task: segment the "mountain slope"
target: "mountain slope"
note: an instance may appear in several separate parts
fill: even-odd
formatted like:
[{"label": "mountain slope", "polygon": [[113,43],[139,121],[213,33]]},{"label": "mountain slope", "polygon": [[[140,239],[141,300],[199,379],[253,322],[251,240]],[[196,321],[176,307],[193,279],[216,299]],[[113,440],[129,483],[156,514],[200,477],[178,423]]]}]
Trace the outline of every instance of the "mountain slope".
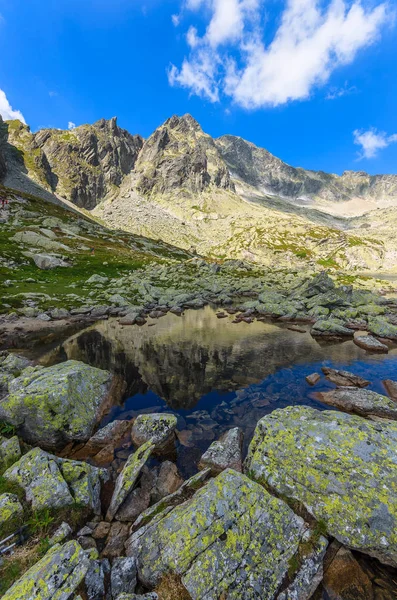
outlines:
[{"label": "mountain slope", "polygon": [[363,173],[346,172],[341,176],[293,168],[264,150],[240,138],[226,135],[214,141],[190,115],[169,118],[146,141],[119,128],[115,119],[82,126],[71,131],[43,130],[33,135],[26,126],[14,121],[3,125],[3,156],[7,173],[5,179],[18,189],[32,181],[55,200],[62,197],[80,207],[92,210],[94,215],[113,228],[119,228],[214,258],[241,258],[267,265],[300,268],[306,262],[312,268],[329,267],[360,270],[392,270],[396,268],[397,241],[392,231],[377,220],[374,227],[360,221],[339,216],[357,212],[357,205],[367,208],[397,205],[397,175],[373,176]]}]

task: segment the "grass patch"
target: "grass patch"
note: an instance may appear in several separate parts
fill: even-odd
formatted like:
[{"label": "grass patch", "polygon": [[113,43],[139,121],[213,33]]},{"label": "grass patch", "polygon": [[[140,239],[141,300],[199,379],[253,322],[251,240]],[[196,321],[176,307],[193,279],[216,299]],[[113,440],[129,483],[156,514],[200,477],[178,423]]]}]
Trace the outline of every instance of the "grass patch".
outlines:
[{"label": "grass patch", "polygon": [[331,268],[338,268],[338,264],[333,258],[329,257],[330,258],[323,259],[319,259],[316,263],[324,267]]},{"label": "grass patch", "polygon": [[189,593],[183,585],[180,576],[174,573],[171,573],[164,575],[160,582],[155,591],[158,595],[159,600],[191,600],[191,597]]}]

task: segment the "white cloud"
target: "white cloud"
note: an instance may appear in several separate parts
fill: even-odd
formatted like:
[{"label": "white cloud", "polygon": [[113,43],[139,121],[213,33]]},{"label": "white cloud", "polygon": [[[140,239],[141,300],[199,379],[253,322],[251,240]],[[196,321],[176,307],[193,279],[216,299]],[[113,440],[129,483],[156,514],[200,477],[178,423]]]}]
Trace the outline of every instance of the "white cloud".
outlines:
[{"label": "white cloud", "polygon": [[397,142],[397,134],[388,135],[384,132],[378,131],[373,128],[366,131],[360,130],[355,130],[353,133],[354,139],[354,143],[361,146],[362,150],[360,154],[360,158],[374,158],[380,150],[385,148],[391,144]]},{"label": "white cloud", "polygon": [[200,11],[200,16],[208,13],[209,17],[205,33],[199,37],[195,28],[191,27],[187,35],[190,53],[184,60],[180,69],[173,65],[169,71],[170,84],[188,88],[192,93],[207,97],[213,102],[219,100],[220,94],[225,93],[241,106],[247,108],[281,105],[289,101],[308,98],[315,87],[326,83],[335,69],[352,62],[358,51],[376,40],[382,26],[388,18],[386,3],[366,9],[356,0],[349,4],[343,0],[331,0],[326,7],[315,0],[287,0],[278,28],[269,44],[265,43],[261,24],[264,12],[264,0],[186,0],[184,9]]},{"label": "white cloud", "polygon": [[329,89],[325,97],[327,101],[328,100],[333,100],[344,96],[353,94],[357,92],[358,91],[356,87],[357,86],[349,86],[346,81],[344,86],[340,88],[334,87],[329,88]]},{"label": "white cloud", "polygon": [[180,15],[176,14],[173,14],[171,17],[172,22],[175,27],[177,27],[180,23]]},{"label": "white cloud", "polygon": [[71,130],[75,129],[76,128],[76,124],[70,121],[68,123],[68,129]]},{"label": "white cloud", "polygon": [[25,118],[22,113],[18,110],[14,110],[10,104],[4,91],[0,89],[0,114],[4,120],[14,120],[19,119],[22,123],[26,124]]}]

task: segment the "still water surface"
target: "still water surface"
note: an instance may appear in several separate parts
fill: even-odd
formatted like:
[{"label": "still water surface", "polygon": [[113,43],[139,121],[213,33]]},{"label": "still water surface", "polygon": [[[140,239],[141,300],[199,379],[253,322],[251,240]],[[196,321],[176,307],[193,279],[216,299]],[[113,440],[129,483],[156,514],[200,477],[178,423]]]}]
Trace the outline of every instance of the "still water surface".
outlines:
[{"label": "still water surface", "polygon": [[233,317],[219,320],[211,306],[197,311],[186,311],[182,318],[169,314],[159,320],[151,320],[142,327],[120,326],[116,320],[103,321],[71,337],[41,360],[47,364],[61,360],[74,359],[121,374],[127,382],[127,393],[122,405],[115,406],[103,421],[102,426],[115,419],[131,419],[144,412],[175,412],[178,417],[179,440],[177,447],[177,462],[185,477],[195,472],[195,466],[203,451],[226,430],[236,426],[242,427],[245,435],[245,449],[250,440],[257,421],[272,410],[290,405],[303,404],[330,410],[314,399],[314,392],[323,391],[336,387],[324,378],[313,388],[306,383],[305,377],[325,366],[347,369],[370,380],[369,388],[384,394],[382,379],[397,379],[397,348],[391,348],[389,355],[372,355],[357,347],[352,341],[336,342],[315,341],[308,332],[302,333],[289,330],[285,324],[259,322],[232,324]]}]

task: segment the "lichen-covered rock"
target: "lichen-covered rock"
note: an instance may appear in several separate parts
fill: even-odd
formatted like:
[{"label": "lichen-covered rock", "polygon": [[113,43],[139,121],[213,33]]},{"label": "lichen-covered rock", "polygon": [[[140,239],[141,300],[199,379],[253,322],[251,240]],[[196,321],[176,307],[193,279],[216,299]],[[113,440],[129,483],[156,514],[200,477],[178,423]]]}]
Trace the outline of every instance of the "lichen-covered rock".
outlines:
[{"label": "lichen-covered rock", "polygon": [[334,406],[346,412],[357,414],[366,417],[379,417],[389,419],[397,419],[397,403],[386,396],[381,395],[373,391],[356,388],[340,388],[327,392],[317,393],[317,398],[322,402],[329,405]]},{"label": "lichen-covered rock", "polygon": [[210,467],[213,473],[217,474],[227,468],[231,468],[242,473],[242,454],[243,432],[237,427],[224,433],[220,439],[212,443],[205,453],[202,456],[199,463],[199,469]]},{"label": "lichen-covered rock", "polygon": [[154,445],[150,440],[144,444],[133,454],[129,457],[122,471],[117,478],[115,489],[107,513],[106,520],[111,522],[130,492],[132,491],[135,485],[143,467],[154,449]]},{"label": "lichen-covered rock", "polygon": [[388,353],[389,349],[387,345],[382,343],[371,335],[366,336],[362,335],[363,336],[355,336],[352,341],[358,346],[370,352]]},{"label": "lichen-covered rock", "polygon": [[17,461],[21,456],[21,450],[19,440],[17,436],[13,436],[12,438],[5,438],[0,435],[0,468],[3,469],[9,466],[13,463]]},{"label": "lichen-covered rock", "polygon": [[247,472],[256,480],[273,489],[277,493],[302,504],[314,518],[325,523],[328,533],[347,546],[376,557],[387,564],[397,566],[397,505],[396,501],[397,487],[396,449],[397,439],[397,424],[389,421],[373,422],[360,417],[333,411],[320,411],[306,407],[290,407],[274,411],[258,422],[246,462]]},{"label": "lichen-covered rock", "polygon": [[323,319],[317,321],[313,326],[311,330],[311,335],[315,337],[339,336],[344,337],[353,337],[353,331],[342,325],[341,321],[337,321],[332,319]]},{"label": "lichen-covered rock", "polygon": [[194,497],[180,506],[160,514],[149,524],[135,532],[126,542],[127,554],[136,558],[139,580],[148,587],[155,587],[165,573],[174,572],[182,577],[182,582],[194,600],[216,600],[221,597],[231,600],[251,600],[259,597],[270,600],[277,597],[278,590],[291,565],[291,560],[296,554],[307,531],[307,526],[284,502],[270,495],[265,489],[234,470],[227,469],[196,493]]},{"label": "lichen-covered rock", "polygon": [[111,587],[111,593],[113,598],[117,598],[121,593],[133,593],[135,590],[137,582],[137,576],[136,563],[134,557],[119,557],[113,561],[110,575]]},{"label": "lichen-covered rock", "polygon": [[110,373],[72,360],[54,366],[37,370],[24,371],[21,376],[13,380],[9,385],[9,394],[0,401],[0,418],[17,427],[20,435],[30,443],[49,448],[57,447],[70,441],[84,441],[89,438],[105,404],[109,399],[113,378]]},{"label": "lichen-covered rock", "polygon": [[367,387],[371,382],[363,378],[347,371],[334,369],[327,367],[322,367],[322,370],[327,379],[333,383],[339,386],[358,387]]},{"label": "lichen-covered rock", "polygon": [[52,535],[50,539],[49,540],[49,545],[52,546],[56,544],[64,542],[73,532],[72,528],[70,526],[67,522],[62,522],[61,524]]},{"label": "lichen-covered rock", "polygon": [[70,541],[61,546],[57,545],[50,549],[44,557],[32,567],[3,595],[2,600],[66,600],[71,597],[74,592],[86,575],[90,561],[81,547],[76,541]]},{"label": "lichen-covered rock", "polygon": [[397,340],[397,326],[391,323],[384,317],[379,316],[379,317],[368,318],[368,328],[371,333],[377,336],[384,338],[393,340]]},{"label": "lichen-covered rock", "polygon": [[131,435],[133,441],[135,445],[139,446],[151,440],[156,450],[161,450],[167,447],[174,439],[174,434],[177,424],[177,420],[176,415],[164,413],[154,413],[152,414],[143,414],[138,416],[135,421],[132,428]]},{"label": "lichen-covered rock", "polygon": [[23,508],[18,498],[15,494],[10,494],[6,493],[0,495],[0,528],[10,522],[19,517],[23,516]]},{"label": "lichen-covered rock", "polygon": [[22,356],[13,353],[9,353],[8,355],[0,359],[0,369],[8,373],[14,377],[19,376],[22,372],[26,368],[33,365],[32,361]]},{"label": "lichen-covered rock", "polygon": [[24,489],[26,494],[26,500],[31,503],[33,509],[60,507],[71,505],[76,502],[93,510],[98,513],[100,512],[100,497],[101,481],[106,481],[109,476],[107,471],[92,466],[88,464],[59,458],[44,451],[39,448],[35,448],[22,456],[20,460],[7,470],[4,474],[5,479],[16,483]]}]

